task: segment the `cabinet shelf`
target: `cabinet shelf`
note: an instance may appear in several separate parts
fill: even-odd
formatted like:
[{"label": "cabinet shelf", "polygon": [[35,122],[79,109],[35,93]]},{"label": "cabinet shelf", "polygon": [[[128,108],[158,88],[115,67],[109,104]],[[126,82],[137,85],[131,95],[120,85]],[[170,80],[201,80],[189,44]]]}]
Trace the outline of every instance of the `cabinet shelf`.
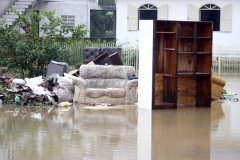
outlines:
[{"label": "cabinet shelf", "polygon": [[181,39],[194,39],[194,37],[181,36],[178,37]]},{"label": "cabinet shelf", "polygon": [[166,32],[165,32],[160,31],[155,33],[159,34],[176,34],[176,32]]},{"label": "cabinet shelf", "polygon": [[198,54],[212,54],[212,52],[195,52]]},{"label": "cabinet shelf", "polygon": [[194,73],[197,75],[211,75],[211,73],[207,73],[199,72]]},{"label": "cabinet shelf", "polygon": [[198,39],[212,39],[212,37],[195,37]]},{"label": "cabinet shelf", "polygon": [[178,54],[194,54],[194,52],[178,52]]},{"label": "cabinet shelf", "polygon": [[162,48],[165,50],[175,50],[175,48]]},{"label": "cabinet shelf", "polygon": [[185,76],[191,75],[195,75],[195,73],[193,72],[178,72],[178,75],[187,75]]},{"label": "cabinet shelf", "polygon": [[175,77],[175,76],[171,74],[167,74],[163,73],[162,76],[167,77]]},{"label": "cabinet shelf", "polygon": [[197,72],[193,73],[195,72],[178,72],[178,75],[193,76],[200,75],[211,75],[211,73],[207,73]]}]

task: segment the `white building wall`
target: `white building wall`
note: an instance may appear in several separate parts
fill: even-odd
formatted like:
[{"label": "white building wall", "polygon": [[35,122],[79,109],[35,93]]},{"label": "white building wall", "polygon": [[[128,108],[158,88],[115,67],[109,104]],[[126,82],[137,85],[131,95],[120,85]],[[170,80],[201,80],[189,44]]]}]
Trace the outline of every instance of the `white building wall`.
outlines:
[{"label": "white building wall", "polygon": [[153,0],[149,1],[145,0],[118,0],[117,3],[117,17],[116,38],[121,42],[128,42],[131,44],[137,44],[138,42],[138,31],[128,31],[127,28],[127,4],[129,4],[133,5],[138,8],[139,7],[145,4],[149,3],[154,5],[157,7],[166,4],[168,5],[168,20],[180,20],[187,21],[188,15],[188,4],[190,4],[194,5],[199,8],[205,4],[209,4],[209,3],[217,5],[221,8],[225,6],[225,5],[232,4],[232,31],[229,33],[222,32],[218,31],[214,31],[213,34],[213,46],[224,45],[222,46],[227,46],[240,45],[239,34],[240,36],[240,22],[239,18],[240,12],[239,7],[240,9],[240,0],[210,0],[212,1],[206,0]]}]

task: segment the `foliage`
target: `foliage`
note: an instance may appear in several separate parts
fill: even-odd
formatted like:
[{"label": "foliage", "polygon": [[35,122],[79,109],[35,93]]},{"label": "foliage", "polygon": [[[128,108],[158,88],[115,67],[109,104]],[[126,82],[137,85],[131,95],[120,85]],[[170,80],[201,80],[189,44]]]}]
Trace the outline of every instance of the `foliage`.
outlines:
[{"label": "foliage", "polygon": [[115,0],[99,0],[98,3],[99,5],[108,6],[115,6]]},{"label": "foliage", "polygon": [[75,41],[81,41],[88,31],[86,30],[85,29],[85,25],[83,24],[81,24],[79,25],[74,28],[70,28],[70,31],[72,31],[72,40]]},{"label": "foliage", "polygon": [[[76,61],[75,55],[70,53],[72,51],[68,48],[73,42],[78,40],[84,37],[87,31],[84,28],[85,26],[81,24],[75,28],[70,28],[66,25],[62,25],[63,19],[55,16],[55,11],[42,11],[39,13],[33,10],[29,10],[27,15],[23,15],[15,10],[10,10],[16,13],[20,17],[16,21],[16,29],[10,29],[4,22],[0,22],[0,43],[1,47],[0,58],[0,64],[7,66],[11,71],[20,71],[23,78],[28,77],[37,76],[46,74],[47,67],[51,60],[68,63],[70,65],[75,65]],[[39,29],[39,22],[44,20],[42,25]],[[72,34],[74,36],[68,36]],[[38,34],[41,33],[41,36]],[[23,34],[22,32],[26,32]]]},{"label": "foliage", "polygon": [[75,64],[76,68],[79,68],[82,63],[83,65],[83,49],[85,48],[86,44],[86,43],[84,39],[79,39],[78,41],[74,41],[70,46],[71,53],[70,51],[70,53],[74,55],[72,56],[76,57],[72,60],[74,61],[73,63]]},{"label": "foliage", "polygon": [[93,10],[90,15],[91,22],[90,27],[90,36],[93,37],[105,38],[106,37],[113,37],[113,11],[109,11]]}]

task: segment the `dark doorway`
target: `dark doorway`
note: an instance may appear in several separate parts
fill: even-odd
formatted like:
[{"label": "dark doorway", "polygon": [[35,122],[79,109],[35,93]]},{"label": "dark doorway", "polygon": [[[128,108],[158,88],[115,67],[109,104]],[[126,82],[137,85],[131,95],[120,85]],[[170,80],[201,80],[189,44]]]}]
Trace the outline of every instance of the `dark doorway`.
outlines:
[{"label": "dark doorway", "polygon": [[139,19],[142,20],[157,20],[157,10],[139,10],[140,14],[139,13],[140,17]]},{"label": "dark doorway", "polygon": [[220,31],[220,10],[201,10],[201,21],[212,21],[213,23],[213,31]]}]

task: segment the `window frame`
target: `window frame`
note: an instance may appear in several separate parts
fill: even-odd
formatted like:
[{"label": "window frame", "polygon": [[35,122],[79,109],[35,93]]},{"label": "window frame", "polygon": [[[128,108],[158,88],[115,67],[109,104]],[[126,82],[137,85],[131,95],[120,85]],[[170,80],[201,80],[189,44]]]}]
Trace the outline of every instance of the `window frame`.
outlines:
[{"label": "window frame", "polygon": [[[145,4],[141,6],[138,8],[138,21],[143,19],[140,19],[140,15],[141,13],[139,12],[144,11],[157,11],[156,16],[157,18],[158,13],[158,9],[155,5],[149,4]],[[151,19],[150,19],[148,20],[153,20]]]},{"label": "window frame", "polygon": [[[219,24],[217,24],[219,27],[219,29],[217,30],[212,30],[215,31],[220,31],[221,18],[221,8],[215,4],[211,3],[207,3],[209,4],[206,4],[199,8],[199,21],[205,21],[201,19],[203,18],[201,17],[202,13],[203,10],[210,11],[214,11],[212,10],[219,11],[220,11],[219,14]],[[213,25],[217,25],[215,24],[217,23],[213,23]]]},{"label": "window frame", "polygon": [[[220,7],[220,31],[213,31],[216,32],[231,32],[232,30],[232,4],[228,4],[222,7]],[[188,21],[200,21],[199,18],[200,18],[199,14],[200,12],[200,8],[197,7],[191,4],[188,4]]]},{"label": "window frame", "polygon": [[155,5],[148,3],[143,5],[142,5],[139,7],[138,8],[131,4],[127,4],[127,30],[130,31],[137,31],[139,30],[138,25],[139,27],[139,8],[140,10],[142,6],[149,4],[156,7],[157,13],[157,20],[168,20],[168,5],[166,4],[164,4],[159,7],[158,7]]}]

